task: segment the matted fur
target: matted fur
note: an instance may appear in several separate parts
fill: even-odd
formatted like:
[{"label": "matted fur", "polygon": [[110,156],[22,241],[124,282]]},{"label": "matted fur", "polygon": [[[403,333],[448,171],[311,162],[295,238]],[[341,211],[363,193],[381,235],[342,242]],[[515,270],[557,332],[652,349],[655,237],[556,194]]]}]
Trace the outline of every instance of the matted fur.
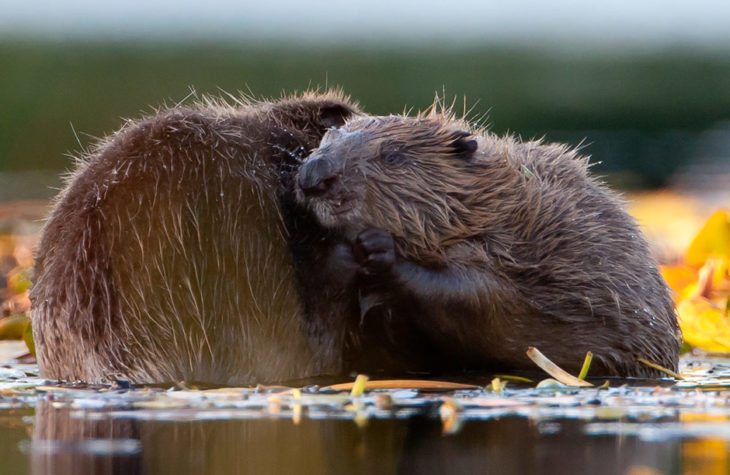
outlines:
[{"label": "matted fur", "polygon": [[100,142],[79,159],[49,217],[36,253],[35,276],[31,292],[33,329],[41,375],[46,378],[97,382],[119,377],[142,383],[184,380],[226,384],[244,384],[291,379],[337,370],[337,358],[328,359],[309,346],[303,326],[303,305],[299,296],[279,203],[291,170],[296,170],[298,157],[317,146],[324,131],[357,111],[357,106],[338,90],[321,93],[313,91],[272,101],[241,99],[232,104],[210,97],[196,104],[165,109],[143,119],[127,121],[121,129]]},{"label": "matted fur", "polygon": [[[565,145],[519,140],[510,136],[500,137],[462,121],[437,105],[419,116],[358,117],[327,133],[310,159],[331,160],[337,182],[325,195],[303,198],[324,225],[353,239],[366,228],[382,228],[394,236],[399,258],[389,287],[382,289],[388,317],[421,333],[448,367],[504,366],[527,369],[534,367],[524,354],[528,346],[535,346],[563,367],[578,371],[587,350],[595,354],[594,373],[628,376],[657,375],[655,371],[637,362],[639,356],[675,370],[677,365],[680,336],[671,295],[636,223],[626,212],[620,199],[588,173],[588,159]],[[417,264],[422,271],[399,271],[402,262]],[[430,283],[429,292],[412,287],[417,280]]]}]

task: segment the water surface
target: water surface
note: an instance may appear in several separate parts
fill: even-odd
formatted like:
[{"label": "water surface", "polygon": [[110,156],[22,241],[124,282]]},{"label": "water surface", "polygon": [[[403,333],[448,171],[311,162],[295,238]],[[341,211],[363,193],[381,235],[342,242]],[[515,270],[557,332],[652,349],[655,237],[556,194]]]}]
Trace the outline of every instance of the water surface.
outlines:
[{"label": "water surface", "polygon": [[476,389],[441,392],[409,390],[370,391],[360,398],[310,385],[298,391],[280,387],[197,389],[190,387],[129,387],[123,382],[114,386],[56,385],[36,377],[37,367],[11,359],[24,351],[20,342],[0,343],[0,356],[6,363],[0,369],[0,459],[3,473],[152,473],[180,475],[186,473],[501,473],[590,473],[594,474],[723,473],[730,471],[730,359],[690,356],[681,361],[685,381],[611,380],[608,388],[536,388],[531,384],[509,384],[501,394],[484,388],[492,375],[470,375]]}]

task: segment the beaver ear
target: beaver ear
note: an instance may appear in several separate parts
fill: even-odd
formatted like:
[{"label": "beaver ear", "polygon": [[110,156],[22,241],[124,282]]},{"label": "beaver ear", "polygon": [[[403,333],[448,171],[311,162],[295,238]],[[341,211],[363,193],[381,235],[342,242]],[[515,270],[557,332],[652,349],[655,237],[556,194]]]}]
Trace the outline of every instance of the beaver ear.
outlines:
[{"label": "beaver ear", "polygon": [[469,158],[478,150],[478,143],[475,137],[469,132],[460,130],[452,133],[452,137],[451,146],[454,150],[455,154]]},{"label": "beaver ear", "polygon": [[353,113],[351,109],[341,104],[331,104],[320,107],[319,112],[319,122],[322,127],[326,129],[331,128],[340,128]]}]

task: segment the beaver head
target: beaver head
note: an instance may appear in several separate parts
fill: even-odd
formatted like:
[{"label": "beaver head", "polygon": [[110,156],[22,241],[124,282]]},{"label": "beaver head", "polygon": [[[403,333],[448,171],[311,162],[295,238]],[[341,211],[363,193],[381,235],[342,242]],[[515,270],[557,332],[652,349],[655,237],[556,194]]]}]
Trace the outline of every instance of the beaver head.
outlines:
[{"label": "beaver head", "polygon": [[432,115],[415,117],[392,116],[356,118],[347,122],[342,128],[328,131],[320,144],[300,170],[297,180],[299,200],[308,204],[322,225],[339,230],[352,240],[364,228],[375,227],[389,230],[401,247],[407,245],[409,249],[401,251],[422,257],[432,256],[455,240],[460,240],[482,230],[484,224],[484,214],[479,214],[478,197],[483,195],[484,178],[480,178],[480,162],[477,158],[479,145],[478,135],[463,122],[450,118]]},{"label": "beaver head", "polygon": [[347,119],[362,114],[357,105],[351,98],[338,89],[332,89],[324,92],[308,91],[298,95],[288,96],[276,101],[265,101],[258,104],[264,120],[268,119],[272,124],[270,145],[294,159],[297,165],[302,157],[318,146],[322,137],[328,129],[341,127]]},{"label": "beaver head", "polygon": [[362,316],[373,306],[371,295],[394,316],[392,321],[411,322],[446,348],[460,347],[465,367],[479,360],[483,366],[495,361],[517,368],[528,365],[523,348],[528,345],[539,347],[564,367],[573,368],[586,351],[593,351],[607,375],[653,375],[635,359],[638,355],[672,368],[677,367],[678,329],[670,295],[636,223],[625,211],[620,200],[588,172],[588,159],[569,146],[495,136],[439,111],[417,116],[359,117],[346,121],[342,128],[328,131],[298,173],[296,181],[298,200],[307,204],[322,225],[332,229],[352,244],[352,255],[363,277],[359,295]]}]

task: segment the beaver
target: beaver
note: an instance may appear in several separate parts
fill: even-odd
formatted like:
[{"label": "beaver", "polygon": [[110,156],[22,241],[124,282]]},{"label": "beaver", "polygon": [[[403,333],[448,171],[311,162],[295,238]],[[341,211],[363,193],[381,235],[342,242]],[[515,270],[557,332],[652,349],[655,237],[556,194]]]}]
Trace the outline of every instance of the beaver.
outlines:
[{"label": "beaver", "polygon": [[578,371],[588,350],[594,353],[591,375],[656,376],[660,373],[636,360],[639,356],[670,369],[677,368],[680,335],[671,295],[636,223],[627,213],[620,198],[589,173],[588,159],[566,145],[520,140],[512,136],[497,136],[436,106],[430,112],[412,116],[355,117],[325,134],[321,143],[298,173],[297,197],[323,225],[351,243],[351,252],[340,257],[358,268],[358,285],[364,329],[361,342],[376,352],[391,354],[391,358],[357,363],[412,370],[501,369],[527,370],[536,368],[524,353],[532,345],[568,371]]},{"label": "beaver", "polygon": [[[346,312],[338,306],[336,278],[332,286],[320,253],[334,256],[338,245],[295,200],[293,178],[304,156],[317,146],[325,131],[360,113],[357,105],[337,89],[323,92],[310,91],[272,101],[238,100],[234,105],[215,98],[162,110],[139,120],[130,120],[118,131],[94,146],[80,159],[57,198],[37,248],[31,294],[33,330],[41,373],[45,378],[102,382],[120,378],[141,384],[186,380],[220,384],[245,384],[283,380],[339,371],[341,361],[332,334],[321,321]],[[317,263],[316,276],[294,268],[294,262]],[[302,291],[301,281],[320,290],[316,295]],[[298,240],[287,237],[296,231]]]}]

